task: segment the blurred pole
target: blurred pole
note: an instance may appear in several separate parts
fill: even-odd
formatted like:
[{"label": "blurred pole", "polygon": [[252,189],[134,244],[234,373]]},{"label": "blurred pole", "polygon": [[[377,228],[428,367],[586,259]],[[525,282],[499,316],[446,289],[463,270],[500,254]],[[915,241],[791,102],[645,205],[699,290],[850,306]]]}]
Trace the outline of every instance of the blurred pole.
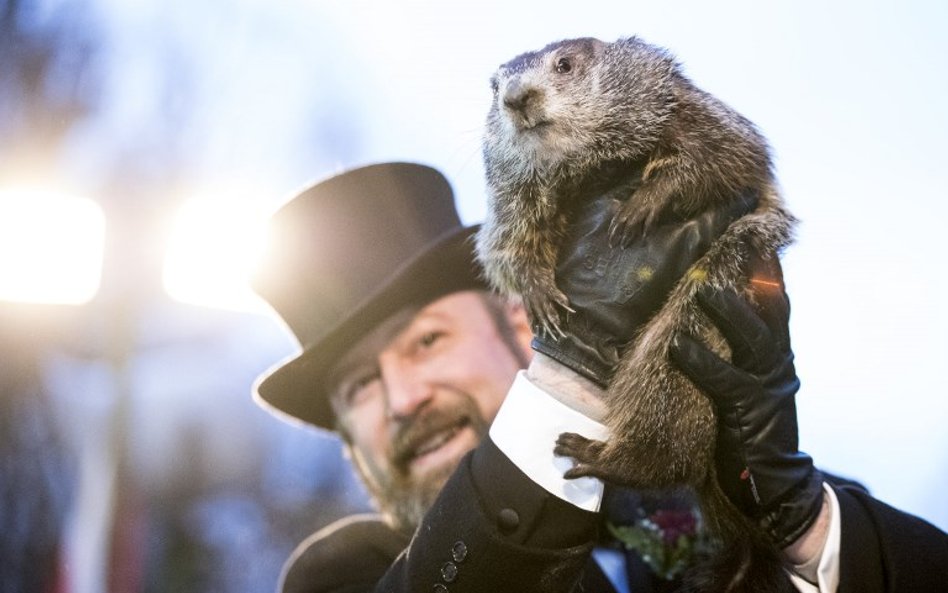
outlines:
[{"label": "blurred pole", "polygon": [[103,357],[108,363],[105,393],[91,393],[77,406],[82,426],[72,434],[77,441],[80,469],[76,499],[67,536],[69,561],[70,593],[104,593],[111,591],[110,582],[112,578],[113,535],[117,527],[115,510],[120,504],[122,467],[125,457],[130,409],[131,384],[129,365],[130,323],[124,306],[110,307],[110,318],[99,320],[109,328],[105,339],[106,352]]},{"label": "blurred pole", "polygon": [[74,434],[81,446],[81,472],[73,525],[69,537],[73,564],[71,593],[138,593],[143,590],[144,570],[147,548],[145,538],[147,516],[131,450],[135,385],[135,364],[139,354],[139,323],[149,294],[153,294],[156,274],[148,249],[154,230],[154,218],[143,213],[141,204],[112,203],[107,212],[109,223],[101,290],[95,301],[89,305],[89,326],[82,336],[96,336],[86,351],[89,364],[104,361],[107,378],[99,398],[94,394],[85,409],[90,423]]},{"label": "blurred pole", "polygon": [[143,586],[143,572],[145,552],[144,537],[146,516],[135,473],[130,466],[132,458],[129,449],[131,442],[130,435],[133,407],[133,385],[131,365],[136,342],[134,305],[128,301],[117,306],[116,317],[108,344],[107,355],[115,387],[113,411],[111,417],[108,452],[112,469],[110,523],[108,529],[104,558],[107,568],[107,592],[112,593],[139,593]]}]

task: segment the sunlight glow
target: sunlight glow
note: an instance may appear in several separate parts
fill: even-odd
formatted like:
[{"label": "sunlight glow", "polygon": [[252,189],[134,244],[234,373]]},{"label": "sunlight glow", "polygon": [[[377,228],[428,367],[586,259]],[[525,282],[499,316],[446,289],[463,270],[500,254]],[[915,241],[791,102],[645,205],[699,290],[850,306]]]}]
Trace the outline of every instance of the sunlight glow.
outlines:
[{"label": "sunlight glow", "polygon": [[265,310],[262,300],[253,293],[249,285],[249,275],[264,251],[266,240],[266,218],[260,209],[231,200],[217,199],[194,199],[184,204],[179,211],[172,230],[164,263],[163,280],[165,290],[174,299],[184,303],[220,309],[250,312],[260,312]]},{"label": "sunlight glow", "polygon": [[49,304],[82,304],[92,299],[98,290],[101,278],[105,232],[105,218],[100,206],[92,200],[32,189],[0,189],[0,300]]}]

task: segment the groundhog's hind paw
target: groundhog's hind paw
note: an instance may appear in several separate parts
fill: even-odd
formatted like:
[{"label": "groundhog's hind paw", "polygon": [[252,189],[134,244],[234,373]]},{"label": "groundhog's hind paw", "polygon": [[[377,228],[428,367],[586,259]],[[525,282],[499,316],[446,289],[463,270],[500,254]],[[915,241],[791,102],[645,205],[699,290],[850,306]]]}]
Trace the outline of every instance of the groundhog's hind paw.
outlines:
[{"label": "groundhog's hind paw", "polygon": [[576,461],[575,465],[564,473],[564,479],[574,479],[584,477],[595,477],[606,481],[610,476],[603,472],[600,462],[601,455],[606,445],[604,442],[587,438],[575,433],[563,433],[558,437],[554,450],[555,455],[572,458]]},{"label": "groundhog's hind paw", "polygon": [[555,444],[554,451],[554,455],[574,458],[577,462],[584,463],[588,463],[597,460],[606,444],[601,441],[589,439],[578,434],[574,433],[562,433],[558,438]]},{"label": "groundhog's hind paw", "polygon": [[607,481],[608,476],[602,474],[598,467],[583,463],[578,463],[563,474],[564,479],[570,480],[587,477],[592,477]]}]

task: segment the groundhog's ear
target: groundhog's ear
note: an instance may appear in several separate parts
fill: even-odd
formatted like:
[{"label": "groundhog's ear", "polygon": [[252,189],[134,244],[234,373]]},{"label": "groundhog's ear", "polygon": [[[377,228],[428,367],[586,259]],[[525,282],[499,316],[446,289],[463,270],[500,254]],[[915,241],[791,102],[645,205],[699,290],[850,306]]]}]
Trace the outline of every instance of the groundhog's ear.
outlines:
[{"label": "groundhog's ear", "polygon": [[591,41],[592,47],[595,54],[600,54],[604,52],[610,44],[595,38],[592,38]]}]

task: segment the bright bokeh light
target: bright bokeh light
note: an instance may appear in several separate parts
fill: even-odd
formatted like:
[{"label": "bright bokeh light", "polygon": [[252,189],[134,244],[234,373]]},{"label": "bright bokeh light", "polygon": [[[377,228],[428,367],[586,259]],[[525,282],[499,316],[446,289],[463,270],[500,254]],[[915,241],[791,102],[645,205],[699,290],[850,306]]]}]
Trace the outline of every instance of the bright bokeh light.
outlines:
[{"label": "bright bokeh light", "polygon": [[105,218],[100,206],[91,200],[34,189],[0,189],[0,300],[44,304],[81,304],[92,299],[98,290],[101,278],[105,232]]},{"label": "bright bokeh light", "polygon": [[259,207],[224,199],[194,199],[182,205],[174,222],[164,263],[163,281],[166,292],[174,299],[184,303],[221,309],[254,312],[265,311],[264,303],[250,289],[249,280],[250,272],[262,256],[266,242],[266,217]]}]

